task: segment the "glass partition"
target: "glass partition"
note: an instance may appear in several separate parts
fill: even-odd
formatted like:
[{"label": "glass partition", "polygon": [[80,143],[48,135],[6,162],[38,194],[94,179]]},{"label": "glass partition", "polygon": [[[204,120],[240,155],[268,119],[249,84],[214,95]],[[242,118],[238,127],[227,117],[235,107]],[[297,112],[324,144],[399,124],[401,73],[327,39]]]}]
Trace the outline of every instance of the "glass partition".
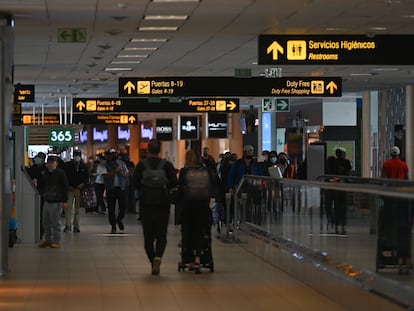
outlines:
[{"label": "glass partition", "polygon": [[[280,237],[287,241],[291,241],[303,247],[314,250],[363,270],[395,280],[414,287],[414,281],[410,275],[412,271],[411,259],[414,182],[382,179],[368,179],[353,177],[322,176],[316,181],[309,181],[278,179],[246,175],[238,186],[234,198],[234,210],[230,215],[233,224],[251,223],[261,228],[273,236]],[[239,234],[237,230],[232,234],[237,240]],[[228,226],[230,231],[234,226]]]}]

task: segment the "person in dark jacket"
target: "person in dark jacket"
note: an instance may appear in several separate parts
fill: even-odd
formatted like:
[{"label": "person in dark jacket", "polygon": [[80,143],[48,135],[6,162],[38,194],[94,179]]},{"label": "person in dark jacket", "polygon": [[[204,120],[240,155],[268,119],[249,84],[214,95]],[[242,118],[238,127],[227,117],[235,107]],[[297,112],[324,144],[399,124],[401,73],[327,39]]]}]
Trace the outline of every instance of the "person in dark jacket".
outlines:
[{"label": "person in dark jacket", "polygon": [[[81,199],[81,191],[84,186],[89,180],[89,176],[87,168],[81,157],[82,154],[80,150],[75,150],[73,153],[73,159],[70,161],[65,163],[63,167],[67,177],[69,185],[68,202],[68,207],[65,211],[66,225],[63,232],[67,232],[72,230],[72,222],[73,224],[73,232],[80,232],[79,225],[79,215]],[[73,215],[73,221],[72,218],[72,213]]]},{"label": "person in dark jacket", "polygon": [[[191,149],[187,151],[185,159],[185,165],[180,171],[178,181],[180,197],[183,205],[182,218],[182,239],[184,257],[190,260],[190,264],[194,265],[195,274],[201,273],[200,266],[200,257],[202,253],[205,234],[210,231],[212,220],[212,213],[210,207],[215,201],[216,184],[215,177],[209,168],[202,164],[199,154]],[[206,170],[205,178],[198,183],[199,186],[195,189],[202,188],[202,191],[197,191],[199,197],[188,198],[186,195],[189,187],[188,174],[193,170]],[[191,182],[197,183],[198,179]],[[194,257],[194,262],[191,261]]]},{"label": "person in dark jacket", "polygon": [[[170,210],[170,199],[169,192],[158,194],[156,198],[149,194],[153,191],[147,191],[142,182],[144,171],[147,169],[144,161],[147,162],[150,168],[154,169],[158,167],[161,161],[165,161],[164,168],[167,181],[166,188],[171,189],[177,186],[177,178],[175,169],[172,163],[159,157],[161,149],[161,142],[155,139],[151,139],[148,144],[149,157],[140,161],[135,169],[133,181],[135,186],[140,194],[139,198],[140,202],[140,215],[143,228],[144,240],[144,247],[148,258],[151,264],[151,271],[152,275],[158,275],[160,271],[161,260],[167,244],[167,232]],[[161,202],[157,202],[159,199],[166,199]]]},{"label": "person in dark jacket", "polygon": [[250,145],[246,145],[243,149],[243,156],[241,159],[237,159],[231,167],[230,170],[227,181],[229,190],[230,193],[234,193],[236,187],[242,178],[246,174],[253,175],[262,176],[264,175],[262,169],[260,165],[254,157],[254,148]]},{"label": "person in dark jacket", "polygon": [[[46,161],[45,163],[46,155],[42,152],[38,152],[38,153],[34,158],[34,164],[26,169],[29,176],[39,192],[40,193],[40,181],[42,177],[47,171]],[[43,212],[44,203],[44,199],[45,198],[41,197],[40,202],[40,239],[42,240],[44,236],[44,232],[42,216]]]},{"label": "person in dark jacket", "polygon": [[58,168],[58,162],[56,156],[49,156],[47,160],[47,172],[40,177],[39,184],[40,192],[45,202],[42,216],[45,238],[45,239],[37,245],[41,248],[49,247],[54,248],[60,248],[61,228],[60,219],[60,215],[62,208],[67,209],[68,205],[67,203],[68,199],[68,181],[65,173],[62,169]]},{"label": "person in dark jacket", "polygon": [[[105,166],[107,172],[103,175],[107,198],[108,212],[108,220],[111,227],[111,235],[116,233],[116,225],[117,223],[119,228],[122,232],[125,228],[123,222],[126,210],[125,191],[130,172],[129,171],[126,165],[122,160],[118,159],[118,152],[112,148],[107,152]],[[116,213],[116,204],[118,201],[118,213]]]}]

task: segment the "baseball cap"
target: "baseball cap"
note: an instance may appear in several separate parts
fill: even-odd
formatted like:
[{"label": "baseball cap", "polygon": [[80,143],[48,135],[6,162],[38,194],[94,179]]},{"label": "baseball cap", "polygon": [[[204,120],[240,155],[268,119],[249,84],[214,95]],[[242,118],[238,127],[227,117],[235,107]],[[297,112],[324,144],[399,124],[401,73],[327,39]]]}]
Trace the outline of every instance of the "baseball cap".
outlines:
[{"label": "baseball cap", "polygon": [[47,162],[56,162],[58,160],[56,155],[48,155],[47,160]]},{"label": "baseball cap", "polygon": [[112,148],[108,150],[108,153],[116,153],[118,152],[114,149]]},{"label": "baseball cap", "polygon": [[73,154],[76,155],[81,155],[82,154],[81,150],[77,149],[75,150],[74,150]]},{"label": "baseball cap", "polygon": [[398,146],[393,146],[391,149],[391,155],[398,155],[400,154],[400,150]]}]

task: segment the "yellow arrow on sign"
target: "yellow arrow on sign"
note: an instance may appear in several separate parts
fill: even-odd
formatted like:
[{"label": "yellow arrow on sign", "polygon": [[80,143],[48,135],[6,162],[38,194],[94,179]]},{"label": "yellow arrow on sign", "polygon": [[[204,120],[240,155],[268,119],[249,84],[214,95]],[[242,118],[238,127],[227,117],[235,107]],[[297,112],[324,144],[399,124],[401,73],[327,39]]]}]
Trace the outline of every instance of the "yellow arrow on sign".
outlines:
[{"label": "yellow arrow on sign", "polygon": [[284,54],[284,50],[282,46],[276,41],[275,41],[270,45],[268,46],[267,50],[267,54],[273,53],[272,55],[272,59],[274,60],[278,60],[278,52],[282,54]]},{"label": "yellow arrow on sign", "polygon": [[135,90],[135,86],[131,81],[127,81],[129,82],[124,85],[124,90],[127,90],[128,95],[131,95],[132,94],[132,90]]},{"label": "yellow arrow on sign", "polygon": [[229,108],[229,110],[234,110],[237,106],[237,104],[232,101],[230,101],[228,105],[227,103],[227,108]]},{"label": "yellow arrow on sign", "polygon": [[332,80],[326,87],[327,90],[329,90],[329,93],[332,94],[333,94],[336,89],[337,91],[337,86]]},{"label": "yellow arrow on sign", "polygon": [[130,116],[128,120],[132,125],[136,120],[137,119],[133,116]]},{"label": "yellow arrow on sign", "polygon": [[84,102],[83,101],[79,101],[76,105],[75,107],[80,111],[82,111],[85,107],[86,106]]}]

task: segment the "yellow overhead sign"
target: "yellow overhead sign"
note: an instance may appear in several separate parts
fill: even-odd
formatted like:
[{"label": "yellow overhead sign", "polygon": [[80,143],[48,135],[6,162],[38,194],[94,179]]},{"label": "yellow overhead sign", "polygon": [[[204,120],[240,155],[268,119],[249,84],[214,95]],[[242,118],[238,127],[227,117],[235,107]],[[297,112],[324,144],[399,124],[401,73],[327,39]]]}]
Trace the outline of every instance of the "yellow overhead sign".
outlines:
[{"label": "yellow overhead sign", "polygon": [[116,107],[120,107],[122,103],[121,100],[111,99],[112,100],[86,99],[82,99],[77,101],[74,105],[74,112],[112,112],[117,110]]},{"label": "yellow overhead sign", "polygon": [[347,65],[412,65],[414,62],[411,51],[411,43],[414,39],[414,35],[377,35],[373,37],[369,37],[365,35],[277,35],[260,35],[258,41],[259,48],[258,55],[258,63],[261,65],[302,65],[306,64],[311,65],[318,64]]}]

